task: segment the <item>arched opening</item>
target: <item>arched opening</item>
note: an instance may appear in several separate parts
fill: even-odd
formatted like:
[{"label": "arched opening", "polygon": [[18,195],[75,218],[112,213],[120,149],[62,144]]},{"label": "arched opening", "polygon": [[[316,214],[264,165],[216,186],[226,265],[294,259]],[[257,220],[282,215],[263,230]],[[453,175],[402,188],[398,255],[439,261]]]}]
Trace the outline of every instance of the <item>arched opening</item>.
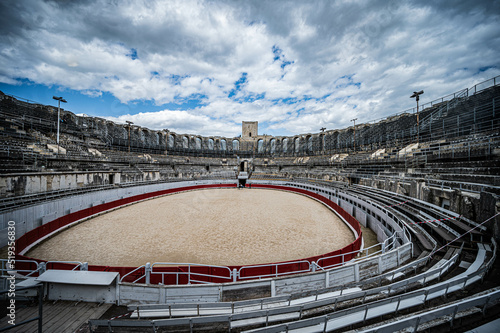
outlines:
[{"label": "arched opening", "polygon": [[308,152],[312,152],[313,150],[313,138],[311,135],[309,138],[308,136],[307,143],[307,150]]},{"label": "arched opening", "polygon": [[258,141],[258,153],[263,153],[264,149],[263,140],[261,139],[259,140]]},{"label": "arched opening", "polygon": [[168,137],[168,147],[170,148],[174,148],[175,140],[175,136],[171,134],[169,134]]},{"label": "arched opening", "polygon": [[234,139],[233,142],[233,150],[235,151],[239,151],[240,147],[240,144],[238,140]]}]

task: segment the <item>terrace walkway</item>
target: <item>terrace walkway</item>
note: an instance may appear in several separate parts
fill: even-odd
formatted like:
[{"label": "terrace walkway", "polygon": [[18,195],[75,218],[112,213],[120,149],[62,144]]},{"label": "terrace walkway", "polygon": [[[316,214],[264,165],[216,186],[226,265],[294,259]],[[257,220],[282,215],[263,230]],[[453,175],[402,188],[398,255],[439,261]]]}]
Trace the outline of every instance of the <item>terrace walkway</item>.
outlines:
[{"label": "terrace walkway", "polygon": [[[90,319],[101,317],[113,304],[107,304],[89,303],[83,302],[79,303],[68,301],[58,301],[56,302],[44,302],[43,307],[43,333],[49,333],[74,332]],[[19,306],[16,310],[16,323],[38,316],[38,305],[34,304],[30,306]],[[38,326],[38,320],[9,330],[7,332],[37,332]],[[0,321],[0,330],[9,326],[7,322],[8,317],[3,317]]]}]

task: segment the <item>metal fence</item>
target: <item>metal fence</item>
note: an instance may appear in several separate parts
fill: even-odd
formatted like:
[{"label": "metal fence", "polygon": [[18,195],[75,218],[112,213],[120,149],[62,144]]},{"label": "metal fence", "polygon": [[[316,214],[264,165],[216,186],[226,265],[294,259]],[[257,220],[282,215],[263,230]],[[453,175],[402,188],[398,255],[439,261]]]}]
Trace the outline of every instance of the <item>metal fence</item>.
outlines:
[{"label": "metal fence", "polygon": [[444,318],[443,322],[448,322],[450,327],[454,327],[455,321],[460,312],[467,312],[463,315],[470,315],[471,310],[477,310],[474,312],[480,312],[484,318],[489,305],[497,304],[500,299],[500,290],[495,290],[490,293],[483,295],[473,297],[456,302],[452,304],[428,311],[406,318],[399,318],[391,323],[370,329],[359,331],[365,333],[390,333],[398,331],[409,330],[417,332],[420,325],[433,321]]},{"label": "metal fence", "polygon": [[[179,316],[191,316],[187,318],[153,320],[140,322],[95,320],[90,321],[91,328],[105,325],[109,328],[127,326],[131,323],[157,328],[161,327],[188,326],[192,329],[194,325],[212,325],[216,323],[224,323],[231,329],[266,324],[265,328],[255,329],[250,332],[287,332],[300,329],[315,332],[329,331],[343,328],[388,314],[393,314],[403,310],[427,304],[430,300],[456,292],[473,283],[478,282],[491,267],[495,259],[495,255],[486,263],[481,262],[479,254],[476,259],[483,267],[472,272],[468,271],[446,281],[408,292],[407,289],[416,284],[427,285],[431,280],[440,279],[458,260],[458,254],[456,254],[442,266],[388,285],[360,291],[352,291],[325,297],[311,296],[300,299],[291,296],[261,300],[251,300],[243,302],[154,305],[135,306],[137,318],[150,318],[158,315],[171,318]],[[459,309],[471,308],[479,303],[485,305],[500,299],[500,291],[495,291],[484,295],[461,301],[453,305]],[[333,313],[303,320],[304,311],[327,306],[333,307]],[[388,332],[393,327],[403,327],[408,323],[417,327],[411,317],[407,320],[397,321],[382,328],[382,332]],[[450,306],[442,306],[439,310],[427,311],[425,318],[439,318],[448,311]],[[356,299],[362,300],[360,305],[343,310],[337,310],[337,304]],[[365,303],[368,297],[377,294],[390,296],[385,299]],[[273,326],[267,326],[274,322],[282,321],[286,318],[290,323]],[[493,239],[493,254],[496,250],[496,244]],[[377,328],[368,331],[377,332]]]},{"label": "metal fence", "polygon": [[[367,321],[384,315],[397,313],[403,310],[424,305],[431,300],[440,297],[446,297],[447,295],[460,290],[473,283],[480,281],[484,275],[488,272],[496,258],[496,243],[492,240],[494,245],[493,256],[482,268],[474,271],[467,275],[463,273],[447,281],[440,282],[434,285],[381,300],[335,312],[334,313],[309,319],[300,320],[286,324],[267,327],[264,329],[257,329],[249,332],[287,332],[300,329],[306,329],[312,332],[320,332],[336,330],[355,324],[363,324]],[[500,297],[495,294],[495,298]]]}]

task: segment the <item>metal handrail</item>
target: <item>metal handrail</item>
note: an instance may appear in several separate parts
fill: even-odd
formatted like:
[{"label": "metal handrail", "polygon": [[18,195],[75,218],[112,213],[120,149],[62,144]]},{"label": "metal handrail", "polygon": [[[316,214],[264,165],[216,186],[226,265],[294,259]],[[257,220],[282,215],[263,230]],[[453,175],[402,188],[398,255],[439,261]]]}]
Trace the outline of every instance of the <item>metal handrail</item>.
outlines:
[{"label": "metal handrail", "polygon": [[[382,249],[385,248],[380,244],[385,244],[385,240],[384,242],[373,245],[371,247],[365,248],[361,250],[348,252],[337,255],[319,258],[316,263],[318,266],[326,269],[345,265],[347,262],[344,261],[344,257],[347,255],[351,255],[360,254],[364,252],[365,252],[365,256],[364,256],[360,259],[364,259],[375,256],[381,253],[384,253]],[[332,259],[338,257],[342,257],[342,261],[341,263],[333,264],[334,265],[321,266],[319,263],[326,260]],[[381,250],[376,251],[370,254],[369,255],[369,250],[377,247],[381,247]],[[396,234],[393,234],[389,239],[394,238]],[[350,260],[355,263],[356,259],[354,258]]]},{"label": "metal handrail", "polygon": [[37,261],[33,260],[15,260],[15,262],[20,263],[32,263],[36,265],[37,269],[33,270],[20,270],[15,268],[7,268],[6,266],[9,260],[7,259],[0,259],[0,272],[2,275],[6,272],[12,271],[26,273],[30,272],[28,273],[30,274],[26,275],[27,277],[36,272],[39,270],[39,264]]},{"label": "metal handrail", "polygon": [[[226,266],[210,265],[199,264],[193,263],[178,263],[158,262],[154,262],[151,266],[150,274],[156,274],[162,276],[162,284],[164,284],[164,279],[165,275],[176,275],[176,284],[178,284],[179,279],[179,275],[188,275],[188,285],[191,281],[201,283],[207,283],[204,281],[192,280],[191,275],[208,277],[211,278],[215,278],[231,280],[232,278],[232,272],[230,268]],[[218,275],[206,274],[201,273],[191,272],[191,267],[203,267],[214,268],[225,269],[229,272],[229,276]],[[154,267],[159,265],[168,266],[176,266],[177,269],[180,266],[188,266],[188,272],[184,272],[180,271],[176,272],[155,272]]]},{"label": "metal handrail", "polygon": [[50,264],[73,264],[77,265],[71,270],[73,271],[77,269],[78,268],[83,266],[83,263],[78,261],[49,261],[45,262],[45,267],[46,267]]},{"label": "metal handrail", "polygon": [[[457,253],[446,264],[442,266],[401,281],[395,282],[385,286],[377,287],[346,294],[343,293],[343,285],[340,290],[340,294],[332,297],[319,299],[317,293],[315,300],[299,305],[290,305],[290,299],[297,299],[292,295],[288,295],[287,298],[279,300],[289,304],[287,305],[269,309],[265,311],[259,310],[250,310],[244,313],[244,319],[264,317],[266,323],[271,322],[270,317],[274,315],[300,311],[300,312],[311,309],[335,304],[340,301],[345,301],[357,299],[363,299],[362,303],[365,304],[365,299],[371,295],[383,293],[390,295],[398,292],[398,289],[402,287],[407,288],[411,283],[419,281],[420,284],[425,285],[429,281],[428,277],[432,277],[432,280],[440,277],[453,265],[457,263],[458,255]],[[234,320],[240,320],[239,316],[234,314],[234,308],[238,307],[238,302],[229,302],[221,308],[231,311],[233,315],[224,315],[212,314],[204,315],[202,321],[205,323],[212,323],[217,320],[230,323]],[[199,303],[190,305],[184,304],[180,305],[177,309],[201,309],[205,304],[207,308],[215,308],[220,309],[221,303]],[[161,327],[179,325],[179,319],[161,319],[151,321],[151,325]],[[169,312],[176,309],[175,305],[145,305],[136,309],[144,311],[168,309]],[[467,279],[462,279],[454,282],[442,284],[440,290],[446,289],[446,294],[452,283],[459,284],[466,283]],[[100,326],[105,325],[110,325],[110,321],[92,321],[92,324]],[[250,303],[246,303],[247,306],[256,305],[260,304],[262,310],[262,299],[257,299]],[[425,297],[429,295],[428,288],[423,291],[410,293],[419,296],[425,293]],[[390,297],[395,302],[400,302],[401,296]],[[191,324],[192,318],[184,318],[184,324]],[[375,306],[379,303],[375,302],[362,306],[371,307],[373,303]],[[479,275],[483,273],[484,269],[479,271]],[[299,298],[304,296],[301,293]]]},{"label": "metal handrail", "polygon": [[[146,267],[146,265],[141,265],[143,266],[140,266],[126,274],[120,279],[120,283],[122,283],[125,278],[138,270]],[[139,280],[145,277],[146,277],[146,273],[139,278],[132,282],[132,283],[136,283]]]},{"label": "metal handrail", "polygon": [[[468,275],[462,277],[454,278],[449,281],[441,282],[433,286],[421,288],[398,296],[398,295],[388,298],[370,303],[339,311],[326,315],[302,320],[299,327],[298,322],[292,322],[293,328],[296,329],[311,327],[319,322],[324,322],[326,326],[330,319],[340,318],[345,315],[360,312],[357,322],[366,321],[369,312],[378,307],[384,307],[383,311],[377,311],[377,316],[389,313],[394,313],[394,309],[386,306],[389,303],[396,304],[396,312],[419,304],[424,304],[430,300],[441,296],[441,292],[445,296],[450,293],[460,290],[472,283],[479,281],[478,278],[484,276],[491,267],[492,261],[490,260],[484,267]],[[257,332],[266,330],[281,331],[288,331],[290,323],[286,323],[255,330]],[[443,274],[443,268],[438,268],[424,273],[427,276],[438,273]],[[401,300],[415,299],[417,302],[404,302],[405,306]],[[354,323],[350,320],[343,328]],[[493,253],[497,252],[495,242]],[[388,287],[381,287],[385,289]]]},{"label": "metal handrail", "polygon": [[[297,261],[287,262],[281,263],[277,263],[257,265],[245,266],[241,267],[238,271],[238,276],[241,280],[246,279],[252,279],[256,278],[260,279],[270,277],[276,277],[286,275],[302,273],[309,272],[311,271],[312,265],[308,260],[301,260]],[[258,268],[262,268],[264,267],[275,267],[275,273],[273,274],[255,275],[242,277],[240,273],[246,269]],[[293,264],[308,264],[308,270],[295,270],[297,271],[279,273],[278,271],[280,266],[290,265]]]}]

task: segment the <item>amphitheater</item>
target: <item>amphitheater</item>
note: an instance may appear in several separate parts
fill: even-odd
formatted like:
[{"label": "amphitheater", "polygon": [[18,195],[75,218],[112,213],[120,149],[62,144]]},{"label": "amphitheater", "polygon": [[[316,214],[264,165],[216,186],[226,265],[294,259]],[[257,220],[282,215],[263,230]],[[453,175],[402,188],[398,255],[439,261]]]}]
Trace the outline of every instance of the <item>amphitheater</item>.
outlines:
[{"label": "amphitheater", "polygon": [[[257,122],[242,122],[242,135],[234,138],[159,131],[61,110],[59,122],[57,108],[0,92],[0,229],[2,300],[1,330],[9,328],[14,332],[195,332],[199,331],[262,332],[443,332],[491,332],[500,328],[500,269],[497,257],[497,243],[500,238],[500,76],[384,119],[346,128],[280,137],[259,134]],[[7,295],[15,289],[16,327],[10,327]],[[60,123],[59,146],[55,136]]]}]

